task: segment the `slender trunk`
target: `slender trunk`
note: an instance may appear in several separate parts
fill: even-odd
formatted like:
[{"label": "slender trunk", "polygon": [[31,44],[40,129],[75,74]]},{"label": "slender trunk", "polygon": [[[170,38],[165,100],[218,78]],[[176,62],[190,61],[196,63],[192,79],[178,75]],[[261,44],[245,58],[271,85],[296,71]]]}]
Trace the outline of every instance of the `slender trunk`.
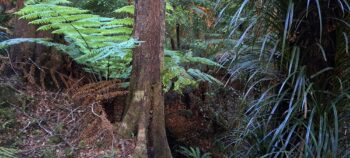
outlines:
[{"label": "slender trunk", "polygon": [[135,0],[135,24],[134,35],[139,41],[143,41],[140,46],[134,49],[132,66],[133,67],[130,84],[130,94],[129,105],[126,113],[118,132],[118,134],[124,137],[129,137],[137,133],[137,144],[135,149],[134,156],[139,157],[171,158],[171,153],[169,148],[165,131],[164,105],[161,78],[161,73],[163,65],[164,51],[163,45],[165,32],[165,4],[164,0]]}]

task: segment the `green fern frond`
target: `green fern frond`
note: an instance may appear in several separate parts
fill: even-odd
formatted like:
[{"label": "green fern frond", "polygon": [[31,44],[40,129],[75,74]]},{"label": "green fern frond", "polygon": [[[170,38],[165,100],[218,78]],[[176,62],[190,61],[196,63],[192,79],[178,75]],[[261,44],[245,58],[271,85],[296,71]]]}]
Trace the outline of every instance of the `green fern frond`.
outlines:
[{"label": "green fern frond", "polygon": [[114,11],[117,13],[125,13],[132,14],[133,15],[135,10],[133,5],[127,5],[129,6],[125,6],[118,9]]},{"label": "green fern frond", "polygon": [[[84,10],[77,8],[66,6],[55,5],[46,3],[40,3],[38,4],[28,5],[18,12],[16,14],[20,15],[22,19],[31,20],[30,24],[42,25],[37,30],[52,30],[52,33],[57,34],[62,34],[72,39],[78,46],[82,47],[83,53],[89,53],[85,50],[89,50],[89,47],[93,48],[97,48],[107,46],[106,42],[119,42],[124,41],[129,39],[132,32],[132,23],[130,19],[122,19],[122,20],[111,18],[101,17],[97,15],[90,14],[88,10]],[[125,37],[126,34],[129,37]]]},{"label": "green fern frond", "polygon": [[132,26],[134,22],[134,19],[130,18],[125,18],[121,19],[116,19],[110,22],[106,23],[107,26],[119,25]]},{"label": "green fern frond", "polygon": [[221,67],[221,65],[215,62],[205,58],[197,57],[193,57],[191,52],[186,54],[178,51],[165,50],[165,68],[163,74],[164,91],[169,91],[172,87],[174,91],[181,93],[182,90],[187,87],[195,87],[198,85],[198,81],[205,81],[210,83],[222,85],[221,81],[217,80],[212,76],[197,69],[193,69],[191,68],[186,70],[181,64],[191,63],[193,64],[197,63],[203,65],[216,66]]},{"label": "green fern frond", "polygon": [[198,57],[194,57],[190,51],[189,53],[187,53],[184,57],[185,60],[188,60],[185,62],[196,63],[197,63],[205,65],[214,66],[221,67],[223,66],[218,63],[206,58]]},{"label": "green fern frond", "polygon": [[208,82],[217,84],[222,85],[222,82],[217,79],[214,77],[197,69],[191,69],[191,68],[187,70],[187,73],[198,80],[204,81],[208,81]]},{"label": "green fern frond", "polygon": [[[124,13],[125,13],[133,15],[135,10],[133,5],[130,5],[126,6],[119,8],[114,11],[116,13],[121,13],[119,14]],[[166,11],[173,11],[173,7],[168,3],[166,5]]]},{"label": "green fern frond", "polygon": [[27,5],[37,4],[40,3],[55,4],[70,4],[71,2],[67,0],[28,0],[24,3]]},{"label": "green fern frond", "polygon": [[[109,18],[91,14],[90,11],[68,6],[66,4],[64,0],[55,2],[50,0],[45,1],[37,1],[29,3],[22,9],[16,13],[23,19],[29,20],[31,24],[39,25],[38,30],[50,31],[54,34],[63,34],[68,44],[66,45],[49,42],[49,39],[35,39],[29,38],[13,39],[0,43],[0,49],[13,45],[28,42],[40,44],[47,46],[54,47],[68,54],[78,63],[85,65],[85,70],[89,72],[96,73],[107,78],[128,78],[131,71],[132,48],[138,45],[139,42],[131,38],[132,31],[132,27],[134,23],[133,19],[128,17],[119,19]],[[163,83],[166,91],[172,88],[176,91],[181,92],[185,87],[197,85],[198,81],[206,81],[212,83],[221,83],[209,74],[204,73],[197,69],[185,69],[182,64],[195,63],[221,67],[221,65],[208,59],[199,57],[193,57],[191,52],[187,53],[165,50],[165,66],[163,74]],[[134,14],[134,6],[126,6],[114,11],[117,13],[126,13],[132,15]],[[168,6],[168,11],[173,8]]]},{"label": "green fern frond", "polygon": [[49,39],[37,38],[18,38],[14,39],[10,39],[2,42],[0,42],[0,49],[4,49],[13,45],[15,45],[23,43],[35,43],[44,45],[50,47],[54,47],[62,51],[66,52],[70,51],[68,46],[61,44],[50,42],[49,43]]}]

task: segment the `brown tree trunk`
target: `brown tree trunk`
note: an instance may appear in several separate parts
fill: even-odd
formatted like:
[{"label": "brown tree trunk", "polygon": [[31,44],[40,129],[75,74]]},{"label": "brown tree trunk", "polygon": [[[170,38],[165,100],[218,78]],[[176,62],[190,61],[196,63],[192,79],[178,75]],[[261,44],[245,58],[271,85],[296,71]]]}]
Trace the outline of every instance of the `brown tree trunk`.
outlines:
[{"label": "brown tree trunk", "polygon": [[165,129],[164,106],[161,77],[161,73],[163,65],[164,51],[163,45],[165,32],[165,4],[164,0],[135,0],[135,30],[134,35],[136,39],[143,42],[139,47],[135,48],[133,56],[133,67],[130,84],[130,94],[129,105],[119,130],[118,134],[124,137],[129,137],[136,133],[137,135],[137,145],[134,153],[134,157],[141,157],[172,158],[168,144]]}]

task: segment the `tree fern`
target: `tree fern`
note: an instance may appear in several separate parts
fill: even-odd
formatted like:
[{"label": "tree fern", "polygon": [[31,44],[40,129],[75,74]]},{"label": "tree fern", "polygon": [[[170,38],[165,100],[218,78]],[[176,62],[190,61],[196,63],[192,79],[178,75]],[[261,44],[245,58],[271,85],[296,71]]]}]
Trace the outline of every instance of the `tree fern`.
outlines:
[{"label": "tree fern", "polygon": [[[86,70],[91,72],[98,73],[107,78],[115,78],[117,73],[123,74],[131,61],[131,56],[119,55],[130,53],[131,49],[136,45],[136,41],[130,38],[132,30],[132,19],[118,19],[102,17],[97,15],[90,14],[88,10],[83,10],[78,8],[66,6],[61,4],[69,4],[65,1],[60,1],[62,2],[48,0],[37,3],[29,3],[17,13],[23,19],[29,20],[31,24],[40,25],[38,29],[43,31],[50,30],[55,34],[64,34],[66,41],[75,46],[80,51],[74,51],[74,53],[66,52],[69,54],[79,63],[86,65]],[[110,52],[105,52],[108,50],[114,50]],[[111,68],[117,68],[112,71]],[[109,72],[116,72],[110,74]]]},{"label": "tree fern", "polygon": [[[0,43],[0,48],[25,42],[32,42],[55,47],[71,56],[77,62],[86,66],[86,71],[99,74],[106,78],[128,78],[131,71],[131,67],[132,49],[140,43],[131,37],[133,22],[133,18],[127,17],[118,19],[112,18],[102,17],[98,15],[91,14],[90,11],[68,6],[69,1],[62,0],[58,1],[48,0],[42,0],[40,1],[28,1],[26,6],[17,13],[22,19],[29,20],[30,24],[39,25],[38,30],[45,31],[52,31],[53,34],[63,34],[67,43],[69,44],[65,45],[51,42],[45,39],[13,39]],[[220,66],[220,65],[208,59],[193,56],[189,54],[184,55],[180,52],[175,53],[166,53],[164,75],[163,79],[168,91],[172,86],[177,92],[186,86],[195,86],[196,81],[200,80],[218,83],[219,81],[207,74],[197,71],[190,73],[181,65],[187,63],[196,63],[214,66]],[[117,14],[127,14],[132,16],[134,11],[133,6],[126,6],[115,11]],[[167,10],[171,10],[170,6]]]}]

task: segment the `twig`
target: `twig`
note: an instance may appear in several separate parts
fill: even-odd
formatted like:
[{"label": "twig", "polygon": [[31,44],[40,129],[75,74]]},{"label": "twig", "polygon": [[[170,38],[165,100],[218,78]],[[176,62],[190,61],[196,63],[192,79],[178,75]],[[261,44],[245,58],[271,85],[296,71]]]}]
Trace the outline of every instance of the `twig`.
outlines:
[{"label": "twig", "polygon": [[40,127],[47,133],[51,136],[53,136],[53,132],[47,129],[41,125],[42,120],[41,119],[38,123],[39,127]]},{"label": "twig", "polygon": [[74,83],[71,87],[71,88],[68,89],[67,93],[68,93],[73,90],[74,87],[86,77],[84,75],[83,77]]},{"label": "twig", "polygon": [[95,104],[94,102],[91,106],[91,110],[94,115],[100,118],[101,118],[101,116],[97,114],[94,110],[94,106]]},{"label": "twig", "polygon": [[7,54],[11,68],[18,78],[19,75],[15,69],[12,62],[10,54],[6,48],[5,51]]},{"label": "twig", "polygon": [[37,149],[44,148],[48,147],[53,148],[60,146],[60,144],[56,144],[58,145],[47,145],[35,146],[30,149],[24,150],[22,150],[18,151],[22,154],[27,155],[29,155],[27,154],[33,151],[36,151]]},{"label": "twig", "polygon": [[40,71],[44,72],[44,70],[42,70],[42,68],[30,58],[27,59],[33,63],[31,64],[34,64]]},{"label": "twig", "polygon": [[20,129],[20,132],[22,132],[26,130],[32,123],[30,120],[28,123],[24,128]]}]

